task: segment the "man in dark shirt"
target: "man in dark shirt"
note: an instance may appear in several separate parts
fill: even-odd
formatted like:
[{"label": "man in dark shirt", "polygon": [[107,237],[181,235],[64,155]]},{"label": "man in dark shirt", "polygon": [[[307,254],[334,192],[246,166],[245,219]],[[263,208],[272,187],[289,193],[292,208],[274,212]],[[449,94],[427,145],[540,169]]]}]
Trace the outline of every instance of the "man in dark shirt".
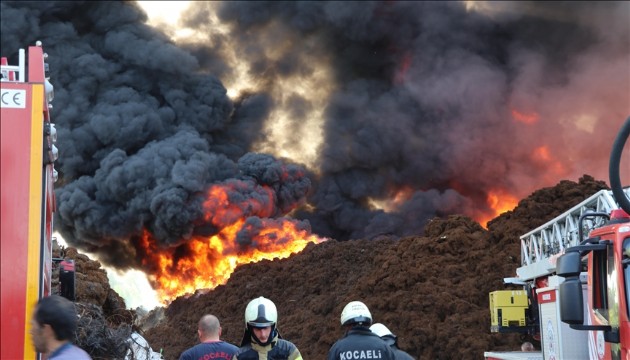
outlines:
[{"label": "man in dark shirt", "polygon": [[200,343],[188,349],[181,354],[179,360],[193,360],[216,359],[221,359],[230,360],[237,351],[238,347],[232,344],[220,340],[221,332],[221,327],[218,319],[215,315],[206,314],[198,321],[198,335]]},{"label": "man in dark shirt", "polygon": [[34,314],[32,319],[30,332],[35,350],[40,353],[46,354],[48,359],[63,360],[92,360],[87,352],[70,342],[74,338],[77,327],[77,315],[74,303],[66,298],[56,295],[52,295],[40,299],[36,306]]}]

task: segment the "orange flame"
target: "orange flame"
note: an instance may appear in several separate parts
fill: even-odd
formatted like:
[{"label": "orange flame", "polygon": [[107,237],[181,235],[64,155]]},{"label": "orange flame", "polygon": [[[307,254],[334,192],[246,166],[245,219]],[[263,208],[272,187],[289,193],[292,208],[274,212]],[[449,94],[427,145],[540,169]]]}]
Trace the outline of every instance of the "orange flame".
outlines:
[{"label": "orange flame", "polygon": [[[285,218],[271,219],[258,217],[258,215],[269,216],[273,214],[273,207],[252,199],[247,200],[247,215],[238,204],[230,202],[227,190],[230,186],[241,186],[238,184],[225,184],[221,186],[213,186],[208,192],[208,198],[204,204],[206,208],[206,219],[219,229],[217,234],[210,236],[196,236],[177,247],[161,248],[149,232],[145,231],[137,248],[142,254],[142,265],[149,269],[149,279],[163,303],[170,302],[177,297],[203,289],[212,289],[221,284],[225,284],[237,266],[266,259],[270,260],[286,258],[301,251],[310,243],[317,244],[327,240],[311,234],[309,229],[300,228],[300,221]],[[270,189],[256,190],[271,195]],[[250,211],[256,212],[256,215],[249,214]]]},{"label": "orange flame", "polygon": [[539,160],[545,162],[547,162],[551,160],[551,156],[549,150],[547,146],[541,146],[537,148],[536,148],[533,153],[532,155],[535,160]]},{"label": "orange flame", "polygon": [[556,175],[562,175],[566,173],[566,169],[562,162],[555,160],[547,146],[543,145],[535,149],[532,154],[532,158],[538,163],[542,164],[550,170]]},{"label": "orange flame", "polygon": [[256,247],[250,246],[240,246],[235,239],[238,232],[244,224],[244,220],[239,221],[223,230],[217,235],[206,238],[198,237],[175,249],[159,249],[148,232],[144,233],[141,245],[147,252],[148,256],[142,261],[145,266],[151,263],[155,270],[149,277],[159,296],[163,302],[168,302],[179,296],[195,292],[200,289],[212,289],[221,284],[225,284],[237,266],[266,259],[270,260],[286,258],[293,254],[301,251],[310,243],[320,243],[326,240],[313,235],[309,235],[307,231],[297,229],[295,224],[286,219],[278,224],[268,224],[252,241]]},{"label": "orange flame", "polygon": [[490,214],[480,216],[479,223],[485,228],[487,228],[487,223],[491,220],[506,212],[514,209],[518,204],[518,199],[512,195],[503,190],[491,190],[487,195],[486,201],[489,207],[494,211]]},{"label": "orange flame", "polygon": [[539,115],[535,112],[530,113],[528,114],[520,112],[514,109],[512,109],[512,115],[514,119],[525,124],[530,125],[531,125],[539,121]]},{"label": "orange flame", "polygon": [[395,193],[393,200],[394,205],[400,205],[408,200],[412,196],[414,192],[413,188],[406,186],[401,187],[403,188],[398,189]]},{"label": "orange flame", "polygon": [[370,202],[375,208],[380,209],[387,211],[394,211],[407,201],[414,194],[414,189],[408,186],[404,186],[400,188],[393,190],[389,197],[385,199],[369,199]]}]

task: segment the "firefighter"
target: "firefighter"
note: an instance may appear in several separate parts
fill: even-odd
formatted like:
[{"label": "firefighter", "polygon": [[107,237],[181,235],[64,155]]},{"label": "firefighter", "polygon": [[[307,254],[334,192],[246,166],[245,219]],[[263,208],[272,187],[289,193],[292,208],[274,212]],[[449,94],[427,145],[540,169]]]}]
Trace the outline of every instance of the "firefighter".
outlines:
[{"label": "firefighter", "polygon": [[368,328],[372,322],[372,316],[367,306],[363,303],[359,301],[352,301],[345,306],[340,317],[342,327],[346,330],[345,335],[334,344],[329,351],[327,359],[332,360],[376,359],[389,360],[396,360],[395,356],[390,346],[377,335]]},{"label": "firefighter", "polygon": [[370,326],[370,330],[374,333],[378,335],[382,339],[391,347],[395,355],[395,359],[400,360],[416,360],[406,352],[398,348],[397,340],[397,336],[392,333],[386,326],[380,323],[377,323]]},{"label": "firefighter", "polygon": [[302,360],[302,356],[296,346],[292,343],[281,338],[277,328],[277,310],[275,304],[270,300],[261,296],[249,302],[245,311],[245,329],[240,348],[231,360],[277,359],[298,360]]}]

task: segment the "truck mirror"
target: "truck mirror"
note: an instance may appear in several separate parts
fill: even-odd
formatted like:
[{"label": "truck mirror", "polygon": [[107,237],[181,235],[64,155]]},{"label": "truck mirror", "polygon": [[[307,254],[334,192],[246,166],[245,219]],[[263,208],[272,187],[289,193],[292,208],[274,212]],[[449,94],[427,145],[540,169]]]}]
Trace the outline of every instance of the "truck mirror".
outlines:
[{"label": "truck mirror", "polygon": [[584,320],[583,299],[583,295],[582,284],[577,276],[567,278],[563,283],[559,284],[559,300],[561,321],[570,324],[583,324]]},{"label": "truck mirror", "polygon": [[581,271],[581,257],[579,251],[572,251],[564,254],[558,258],[556,265],[556,275],[564,277],[570,277],[579,276]]}]

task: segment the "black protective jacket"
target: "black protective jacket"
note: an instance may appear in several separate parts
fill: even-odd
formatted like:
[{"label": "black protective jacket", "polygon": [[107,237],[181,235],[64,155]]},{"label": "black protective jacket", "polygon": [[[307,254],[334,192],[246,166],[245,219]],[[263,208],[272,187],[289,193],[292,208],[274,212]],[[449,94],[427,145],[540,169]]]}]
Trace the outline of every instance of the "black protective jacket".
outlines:
[{"label": "black protective jacket", "polygon": [[353,360],[357,359],[392,360],[396,359],[392,350],[388,344],[377,335],[371,332],[369,328],[361,326],[357,326],[346,332],[345,336],[337,341],[330,349],[328,355],[327,360]]},{"label": "black protective jacket", "polygon": [[384,335],[386,336],[381,337],[392,349],[395,355],[395,359],[398,360],[415,360],[411,355],[404,351],[398,348],[397,339],[397,337],[393,335]]},{"label": "black protective jacket", "polygon": [[395,354],[395,359],[398,360],[415,360],[411,355],[404,351],[396,347],[398,346],[395,345],[393,346],[391,346]]}]

